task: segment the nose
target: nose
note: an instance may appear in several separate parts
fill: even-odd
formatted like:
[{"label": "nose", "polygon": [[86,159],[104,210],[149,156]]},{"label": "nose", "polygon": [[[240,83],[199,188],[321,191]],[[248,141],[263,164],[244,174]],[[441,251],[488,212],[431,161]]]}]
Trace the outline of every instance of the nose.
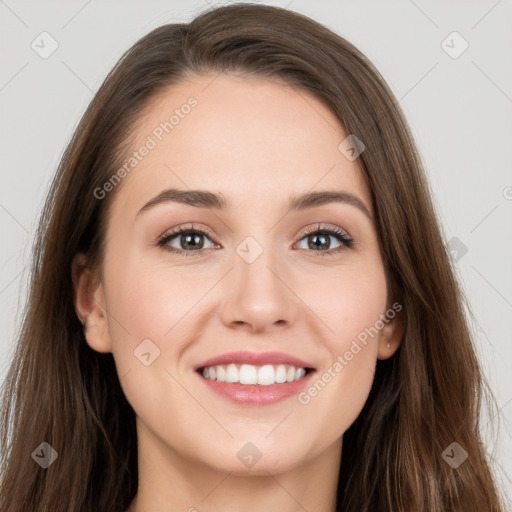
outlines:
[{"label": "nose", "polygon": [[277,329],[284,329],[296,320],[300,307],[300,302],[294,294],[291,273],[285,269],[284,261],[277,261],[277,257],[269,250],[265,250],[255,261],[249,263],[237,254],[234,255],[234,267],[223,282],[223,294],[224,298],[220,310],[222,322],[229,327],[256,333],[260,333]]}]

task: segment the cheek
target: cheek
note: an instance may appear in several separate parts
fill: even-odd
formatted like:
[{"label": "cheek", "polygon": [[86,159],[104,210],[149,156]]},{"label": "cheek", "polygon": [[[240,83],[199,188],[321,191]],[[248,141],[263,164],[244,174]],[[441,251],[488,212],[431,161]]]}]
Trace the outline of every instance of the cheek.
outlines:
[{"label": "cheek", "polygon": [[[311,404],[315,409],[315,414],[320,417],[329,418],[324,433],[327,439],[334,439],[343,435],[358,417],[367,400],[373,381],[376,357],[368,347],[363,349],[358,353],[353,355],[350,361],[344,355],[319,377],[320,384],[316,380],[311,387],[320,389],[316,397],[311,399]],[[326,384],[324,379],[329,380]],[[313,399],[317,401],[315,405]]]},{"label": "cheek", "polygon": [[332,351],[344,351],[347,344],[361,333],[370,328],[380,319],[380,315],[385,313],[387,289],[385,275],[379,262],[368,262],[349,266],[328,272],[304,272],[305,278],[301,278],[299,295],[326,327],[326,331]]},{"label": "cheek", "polygon": [[298,395],[298,401],[311,417],[329,419],[323,423],[323,433],[325,441],[338,438],[350,427],[361,411],[366,401],[373,382],[374,372],[377,356],[377,347],[376,338],[369,337],[365,339],[361,335],[360,326],[355,321],[349,326],[347,321],[347,329],[342,336],[328,341],[330,357],[324,366],[318,370],[309,387]]},{"label": "cheek", "polygon": [[[146,338],[154,339],[156,344],[165,344],[183,325],[181,319],[191,312],[214,281],[212,276],[185,266],[172,266],[164,261],[156,261],[137,253],[124,260],[122,265],[117,264],[113,257],[109,271],[108,290],[108,298],[112,313],[119,322],[113,322],[114,331],[119,334],[116,341],[126,338],[128,330],[131,339],[141,341]],[[118,323],[122,323],[125,328],[120,330]]]},{"label": "cheek", "polygon": [[330,328],[322,340],[331,356],[311,384],[299,398],[299,402],[315,416],[320,418],[327,417],[331,418],[325,430],[326,439],[332,439],[341,436],[357,418],[366,401],[372,385],[377,355],[380,319],[385,312],[387,287],[383,268],[378,263],[372,264],[368,262],[360,267],[345,268],[338,274],[331,274],[323,287],[311,287],[307,302],[315,305],[315,313]]},{"label": "cheek", "polygon": [[176,361],[179,361],[193,333],[192,320],[200,309],[199,300],[214,283],[213,277],[181,268],[148,261],[140,255],[126,256],[121,264],[113,253],[109,262],[105,262],[105,275],[109,276],[106,285],[109,314],[109,331],[113,347],[112,351],[125,396],[142,420],[164,431],[170,427],[166,422],[169,416],[163,412],[170,408],[174,410],[184,410],[190,406],[190,397],[174,380]]}]

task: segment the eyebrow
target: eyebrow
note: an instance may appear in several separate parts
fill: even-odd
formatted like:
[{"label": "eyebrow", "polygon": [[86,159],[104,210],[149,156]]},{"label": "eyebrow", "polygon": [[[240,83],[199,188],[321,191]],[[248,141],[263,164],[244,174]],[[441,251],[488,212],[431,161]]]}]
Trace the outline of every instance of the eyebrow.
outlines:
[{"label": "eyebrow", "polygon": [[[146,203],[138,212],[137,216],[146,211],[160,204],[171,203],[173,202],[192,206],[200,208],[205,208],[217,210],[226,210],[230,208],[230,204],[222,194],[212,192],[204,190],[183,190],[172,188],[163,191]],[[348,204],[360,210],[373,222],[373,217],[363,201],[353,194],[343,191],[316,191],[289,198],[288,212],[304,210],[335,202]]]}]

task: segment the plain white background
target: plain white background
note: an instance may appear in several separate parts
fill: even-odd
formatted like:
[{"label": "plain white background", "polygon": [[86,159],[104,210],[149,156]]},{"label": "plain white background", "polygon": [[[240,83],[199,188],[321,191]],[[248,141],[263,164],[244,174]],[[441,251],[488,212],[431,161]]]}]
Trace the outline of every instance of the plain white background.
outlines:
[{"label": "plain white background", "polygon": [[[356,0],[326,1],[287,0],[267,2],[308,15],[349,40],[370,58],[390,85],[408,119],[427,170],[449,250],[455,260],[459,278],[475,317],[474,327],[478,353],[497,400],[499,427],[498,442],[491,435],[489,416],[484,410],[483,430],[490,450],[495,455],[502,489],[512,497],[512,427],[512,177],[512,4],[510,0],[451,1],[389,0],[378,2]],[[0,0],[0,40],[2,49],[0,71],[1,188],[0,193],[1,250],[0,257],[0,314],[1,318],[0,381],[4,379],[15,342],[15,333],[22,316],[30,265],[30,253],[40,210],[50,183],[64,149],[85,108],[111,68],[126,49],[153,28],[166,23],[187,22],[200,11],[219,2],[153,1],[54,1],[38,2]],[[46,52],[55,44],[59,47],[45,59],[32,48],[44,37]]]}]

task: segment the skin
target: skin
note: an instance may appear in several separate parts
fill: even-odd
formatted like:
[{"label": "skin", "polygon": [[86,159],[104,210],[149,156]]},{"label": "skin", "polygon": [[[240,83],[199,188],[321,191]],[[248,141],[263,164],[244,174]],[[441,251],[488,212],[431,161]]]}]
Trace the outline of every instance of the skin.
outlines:
[{"label": "skin", "polygon": [[[397,350],[403,330],[400,313],[387,323],[306,406],[293,396],[275,404],[257,407],[239,406],[211,392],[194,372],[192,367],[208,358],[235,350],[282,351],[311,362],[320,378],[361,332],[373,325],[388,310],[386,277],[373,221],[353,205],[334,202],[307,210],[285,213],[290,196],[312,191],[341,190],[357,195],[373,216],[370,192],[364,183],[357,159],[350,162],[337,147],[348,136],[332,111],[314,96],[275,81],[224,74],[192,77],[155,98],[137,126],[133,149],[139,148],[154,128],[193,95],[199,103],[119,185],[109,214],[103,277],[79,268],[80,254],[73,263],[76,314],[87,323],[86,340],[92,349],[113,354],[123,389],[137,416],[139,463],[139,490],[129,512],[180,510],[187,511],[333,511],[343,435],[362,409],[370,390],[377,358],[388,358]],[[137,212],[164,189],[173,188],[218,191],[231,202],[231,209],[222,211],[175,203],[160,204],[137,216]],[[178,255],[155,245],[157,239],[176,226],[191,227],[210,230],[214,237],[204,235],[202,254]],[[328,249],[310,249],[306,230],[320,223],[345,230],[354,241],[353,247],[329,256],[320,253],[338,249],[340,241],[331,234]],[[160,356],[147,367],[134,356],[134,350],[147,337],[160,349]],[[264,248],[253,264],[240,257],[235,248],[249,235]],[[263,454],[251,469],[242,464],[236,453],[249,441]],[[188,247],[178,234],[168,245],[184,250]]]}]

